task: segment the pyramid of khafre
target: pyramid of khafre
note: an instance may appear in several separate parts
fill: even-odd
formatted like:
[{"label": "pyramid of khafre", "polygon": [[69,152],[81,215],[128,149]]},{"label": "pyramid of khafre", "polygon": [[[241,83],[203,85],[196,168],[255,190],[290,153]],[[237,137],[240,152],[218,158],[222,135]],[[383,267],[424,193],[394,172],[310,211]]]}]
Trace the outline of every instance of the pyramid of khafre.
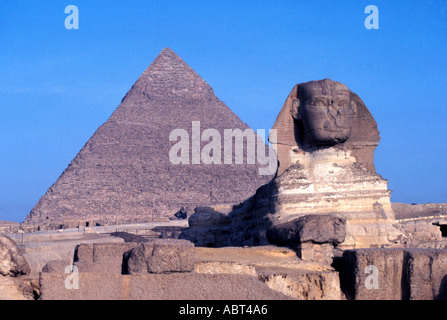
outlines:
[{"label": "pyramid of khafre", "polygon": [[237,203],[254,194],[257,188],[271,180],[272,176],[259,175],[258,169],[263,166],[257,163],[248,165],[246,160],[241,164],[203,164],[173,164],[168,154],[177,141],[170,141],[170,133],[175,129],[185,129],[192,136],[192,121],[200,121],[200,131],[211,128],[222,132],[226,129],[248,129],[247,125],[243,122],[221,101],[215,96],[211,87],[180,58],[171,49],[165,48],[140,77],[126,95],[119,106],[110,117],[93,135],[56,181],[34,207],[24,222],[38,223],[77,220],[129,221],[129,219],[148,220],[152,217],[160,218],[170,216],[182,207],[204,206],[208,204]]}]

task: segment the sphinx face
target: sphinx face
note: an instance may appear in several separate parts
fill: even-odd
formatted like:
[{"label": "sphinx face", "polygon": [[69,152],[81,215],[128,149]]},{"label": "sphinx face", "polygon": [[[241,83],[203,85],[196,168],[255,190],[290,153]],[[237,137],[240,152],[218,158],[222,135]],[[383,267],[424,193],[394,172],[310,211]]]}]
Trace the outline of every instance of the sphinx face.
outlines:
[{"label": "sphinx face", "polygon": [[331,80],[324,80],[310,83],[302,87],[299,104],[298,117],[302,122],[304,128],[305,140],[309,145],[320,146],[332,145],[344,142],[349,138],[352,128],[352,122],[355,111],[351,98],[351,91],[343,84],[334,82],[326,83]]}]

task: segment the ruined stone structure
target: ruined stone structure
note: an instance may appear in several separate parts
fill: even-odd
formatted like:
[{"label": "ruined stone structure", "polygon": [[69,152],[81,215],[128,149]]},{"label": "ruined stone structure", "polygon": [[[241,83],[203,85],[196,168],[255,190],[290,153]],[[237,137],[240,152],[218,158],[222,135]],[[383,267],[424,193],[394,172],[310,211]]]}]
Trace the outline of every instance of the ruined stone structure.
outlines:
[{"label": "ruined stone structure", "polygon": [[33,290],[28,281],[26,276],[31,273],[30,267],[22,252],[11,238],[0,234],[0,300],[29,300],[34,298],[33,294]]},{"label": "ruined stone structure", "polygon": [[447,204],[443,203],[444,204],[413,204],[393,203],[392,207],[396,217],[397,227],[404,233],[405,237],[404,246],[415,248],[447,248]]},{"label": "ruined stone structure", "polygon": [[[375,121],[359,97],[341,83],[327,79],[319,81],[313,81],[295,86],[280,113],[273,128],[277,129],[277,140],[270,142],[278,144],[279,175],[269,183],[259,188],[254,196],[240,204],[223,211],[216,207],[200,210],[190,220],[193,226],[182,235],[187,239],[191,239],[200,245],[222,246],[231,245],[253,245],[270,243],[267,234],[268,230],[302,217],[312,215],[327,215],[344,220],[346,224],[346,235],[343,241],[335,244],[341,249],[378,247],[387,246],[398,240],[402,233],[393,226],[395,220],[390,201],[390,191],[387,187],[387,181],[375,172],[373,160],[374,150],[379,140],[379,135]],[[196,220],[201,222],[195,226]]]},{"label": "ruined stone structure", "polygon": [[447,300],[447,250],[426,249],[380,248],[368,249],[348,250],[343,253],[343,265],[340,276],[342,289],[347,299],[358,300]]},{"label": "ruined stone structure", "polygon": [[[377,248],[346,250],[339,258],[337,270],[321,263],[299,259],[291,249],[270,246],[246,248],[195,248],[189,241],[158,239],[143,243],[85,244],[77,245],[73,264],[64,260],[49,261],[40,273],[40,300],[62,299],[79,300],[136,300],[140,299],[197,300],[213,299],[218,300],[270,300],[274,299],[325,300],[447,300],[447,250],[391,248]],[[77,289],[67,289],[67,278],[70,285]],[[67,272],[67,266],[72,273]]]},{"label": "ruined stone structure", "polygon": [[[26,223],[44,223],[71,220],[99,220],[106,224],[122,221],[147,221],[166,219],[182,207],[191,208],[202,205],[239,202],[252,195],[256,189],[270,180],[271,176],[259,175],[259,164],[247,164],[245,157],[243,164],[203,164],[173,164],[169,158],[169,153],[176,141],[170,141],[170,133],[175,129],[184,129],[189,135],[191,144],[192,121],[200,122],[201,131],[214,128],[222,134],[225,129],[239,129],[243,131],[248,128],[226,105],[215,96],[211,87],[180,58],[171,49],[165,48],[134,84],[112,115],[93,135],[57,180],[35,206],[26,219]],[[199,142],[202,148],[208,141]],[[189,160],[194,156],[190,149]],[[225,149],[222,144],[222,156]]]},{"label": "ruined stone structure", "polygon": [[66,261],[50,261],[44,269],[40,276],[40,299],[45,300],[141,300],[230,300],[291,299],[291,297],[272,289],[263,281],[259,281],[255,275],[240,272],[236,269],[225,272],[213,271],[209,268],[195,269],[196,255],[194,247],[190,242],[182,240],[168,240],[164,239],[150,241],[142,244],[134,243],[81,245],[77,246],[74,259],[73,276],[77,278],[70,284],[78,286],[76,290],[66,290],[66,280],[68,276],[64,271],[67,266]]}]

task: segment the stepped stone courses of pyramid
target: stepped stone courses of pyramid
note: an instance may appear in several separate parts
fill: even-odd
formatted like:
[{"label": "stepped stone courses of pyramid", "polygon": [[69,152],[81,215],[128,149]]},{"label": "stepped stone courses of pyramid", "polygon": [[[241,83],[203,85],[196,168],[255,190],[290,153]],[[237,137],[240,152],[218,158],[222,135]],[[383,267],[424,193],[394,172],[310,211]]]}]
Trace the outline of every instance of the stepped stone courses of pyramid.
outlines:
[{"label": "stepped stone courses of pyramid", "polygon": [[175,129],[185,129],[191,137],[191,121],[200,121],[202,131],[209,128],[217,129],[222,135],[224,129],[239,129],[244,130],[248,128],[226,105],[215,96],[211,87],[180,58],[171,49],[165,48],[135,83],[112,115],[94,134],[57,180],[35,206],[24,221],[37,223],[78,219],[97,219],[115,221],[134,219],[150,220],[153,214],[156,218],[174,214],[179,208],[224,203],[237,203],[252,195],[258,187],[268,182],[273,177],[258,175],[258,165],[227,165],[223,164],[219,165],[173,165],[169,159],[169,151],[176,142],[169,142],[170,132]]}]

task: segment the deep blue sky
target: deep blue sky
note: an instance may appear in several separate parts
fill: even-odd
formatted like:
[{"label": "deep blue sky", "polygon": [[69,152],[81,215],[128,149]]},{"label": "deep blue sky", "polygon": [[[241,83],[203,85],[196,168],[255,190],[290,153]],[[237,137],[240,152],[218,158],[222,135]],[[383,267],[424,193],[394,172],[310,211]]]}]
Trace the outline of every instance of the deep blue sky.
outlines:
[{"label": "deep blue sky", "polygon": [[[361,97],[377,121],[382,139],[375,156],[377,172],[388,180],[393,202],[447,202],[447,40],[447,1],[380,1],[376,0],[314,1],[249,0],[166,1],[131,0],[111,1],[79,0],[1,0],[0,9],[0,220],[22,221],[35,204],[71,161],[100,124],[106,121],[134,82],[164,47],[170,47],[213,87],[217,96],[254,129],[270,129],[291,88],[297,83],[326,78],[342,82]],[[368,30],[364,27],[365,7],[371,3],[379,8],[379,30]],[[70,4],[78,6],[80,18],[79,30],[65,30],[65,7]]]}]

